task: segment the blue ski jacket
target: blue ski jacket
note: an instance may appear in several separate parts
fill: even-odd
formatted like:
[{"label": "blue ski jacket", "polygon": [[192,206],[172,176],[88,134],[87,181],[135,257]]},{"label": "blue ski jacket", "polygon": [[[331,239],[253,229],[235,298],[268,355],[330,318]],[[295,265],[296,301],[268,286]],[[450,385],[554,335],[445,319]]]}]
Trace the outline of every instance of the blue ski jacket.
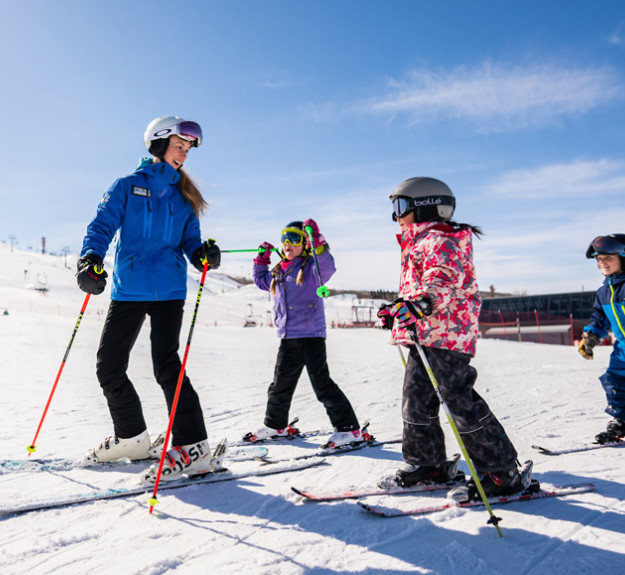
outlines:
[{"label": "blue ski jacket", "polygon": [[187,264],[183,254],[190,260],[194,251],[202,245],[199,221],[191,205],[183,196],[179,188],[180,173],[164,161],[147,165],[143,164],[131,175],[118,179],[104,195],[98,206],[95,217],[89,224],[80,255],[96,254],[103,259],[115,234],[119,230],[112,278],[111,299],[118,301],[155,301],[185,299],[187,290]]},{"label": "blue ski jacket", "polygon": [[625,360],[625,274],[614,274],[605,278],[603,284],[597,291],[590,322],[584,329],[593,333],[603,339],[608,335],[608,331],[612,331],[615,337],[613,353]]}]

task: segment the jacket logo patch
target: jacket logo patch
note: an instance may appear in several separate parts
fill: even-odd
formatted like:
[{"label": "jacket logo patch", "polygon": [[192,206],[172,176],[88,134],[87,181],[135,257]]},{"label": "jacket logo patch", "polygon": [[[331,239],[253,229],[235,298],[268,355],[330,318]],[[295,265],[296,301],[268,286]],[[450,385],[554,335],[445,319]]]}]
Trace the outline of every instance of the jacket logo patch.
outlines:
[{"label": "jacket logo patch", "polygon": [[132,186],[131,191],[132,194],[144,197],[150,197],[151,195],[151,190],[137,186]]}]

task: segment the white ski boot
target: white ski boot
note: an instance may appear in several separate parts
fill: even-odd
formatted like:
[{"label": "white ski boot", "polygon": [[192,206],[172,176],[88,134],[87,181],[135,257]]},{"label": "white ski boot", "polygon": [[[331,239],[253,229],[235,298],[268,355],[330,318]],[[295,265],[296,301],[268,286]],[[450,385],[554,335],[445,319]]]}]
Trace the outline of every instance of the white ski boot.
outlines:
[{"label": "white ski boot", "polygon": [[90,449],[84,456],[83,461],[83,465],[93,465],[101,463],[114,461],[125,458],[133,461],[149,459],[150,438],[147,430],[134,437],[126,439],[113,436],[107,437],[98,447]]},{"label": "white ski boot", "polygon": [[243,436],[243,441],[256,442],[264,441],[268,439],[287,438],[293,435],[297,435],[300,431],[288,425],[285,429],[275,429],[265,426],[263,426],[254,432],[250,432]]},{"label": "white ski boot", "polygon": [[336,449],[348,445],[360,443],[365,441],[360,429],[357,430],[341,432],[335,431],[331,434],[326,443],[322,446],[323,448]]},{"label": "white ski boot", "polygon": [[[172,447],[166,453],[160,480],[169,481],[178,479],[184,475],[190,477],[203,475],[214,472],[224,470],[223,461],[227,452],[227,440],[223,439],[212,454],[207,440],[183,446]],[[153,464],[142,476],[142,482],[147,483],[155,483],[158,471],[158,465]]]}]

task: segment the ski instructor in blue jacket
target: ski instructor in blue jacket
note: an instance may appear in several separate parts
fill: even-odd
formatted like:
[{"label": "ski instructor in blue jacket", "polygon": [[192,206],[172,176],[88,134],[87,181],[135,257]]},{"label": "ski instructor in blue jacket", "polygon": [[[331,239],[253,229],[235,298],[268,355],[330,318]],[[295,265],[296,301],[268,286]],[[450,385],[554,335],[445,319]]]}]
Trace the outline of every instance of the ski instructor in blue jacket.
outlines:
[{"label": "ski instructor in blue jacket", "polygon": [[[86,462],[97,463],[125,458],[137,460],[160,456],[161,451],[150,453],[150,441],[140,399],[127,374],[129,355],[147,315],[151,321],[151,346],[154,374],[165,395],[167,406],[171,410],[181,366],[178,350],[187,282],[186,256],[199,271],[207,261],[210,270],[219,268],[221,253],[214,240],[202,242],[198,217],[208,205],[199,190],[182,168],[190,149],[201,145],[202,133],[199,124],[174,116],[158,117],[147,126],[144,139],[152,158],[145,158],[134,174],[118,179],[104,195],[87,230],[78,264],[77,283],[84,292],[97,295],[104,291],[107,275],[102,263],[113,237],[118,233],[111,289],[111,300],[98,349],[96,371],[113,420],[114,434],[86,453]],[[211,471],[211,454],[198,395],[185,374],[172,430],[172,447],[167,454],[162,476],[164,480],[174,479],[183,474],[194,475]],[[155,481],[154,467],[143,479]]]}]

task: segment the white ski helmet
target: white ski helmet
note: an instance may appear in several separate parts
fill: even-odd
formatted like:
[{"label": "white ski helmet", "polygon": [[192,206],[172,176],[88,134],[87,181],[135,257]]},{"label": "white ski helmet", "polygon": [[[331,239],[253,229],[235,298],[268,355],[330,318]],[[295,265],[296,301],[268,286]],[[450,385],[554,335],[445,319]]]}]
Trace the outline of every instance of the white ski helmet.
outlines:
[{"label": "white ski helmet", "polygon": [[186,121],[177,116],[162,116],[152,120],[146,129],[144,136],[145,145],[151,153],[158,157],[162,156],[165,152],[168,144],[168,140],[172,135],[176,135],[181,138],[192,143],[192,147],[200,147],[202,139],[202,131],[200,126],[196,122],[190,121]]},{"label": "white ski helmet", "polygon": [[410,212],[414,212],[415,222],[436,221],[447,221],[452,218],[455,208],[455,198],[453,193],[447,185],[439,180],[427,177],[414,177],[404,181],[397,186],[389,197],[393,204],[393,212],[392,217],[394,221]]}]

